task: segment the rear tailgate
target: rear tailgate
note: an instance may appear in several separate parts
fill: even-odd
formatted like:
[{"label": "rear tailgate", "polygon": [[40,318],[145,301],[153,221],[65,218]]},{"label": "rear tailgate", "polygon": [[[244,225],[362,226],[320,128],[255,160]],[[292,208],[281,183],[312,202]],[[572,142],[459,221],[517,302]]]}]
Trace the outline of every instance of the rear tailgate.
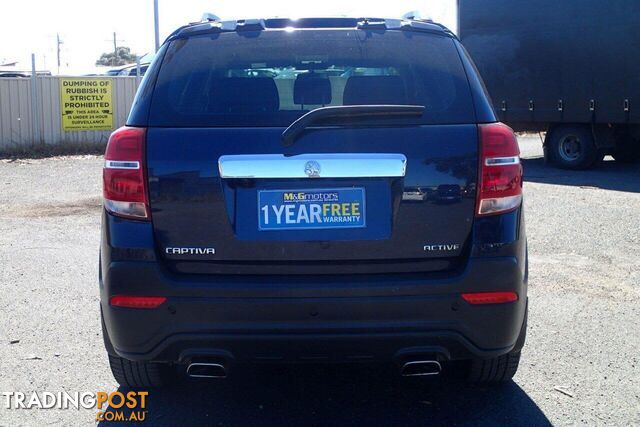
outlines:
[{"label": "rear tailgate", "polygon": [[[374,129],[323,129],[308,133],[290,147],[284,148],[280,142],[281,128],[211,129],[149,129],[147,157],[153,225],[158,246],[167,260],[205,260],[219,262],[311,261],[422,260],[432,258],[455,258],[463,254],[473,223],[477,174],[477,131],[475,125],[450,125]],[[329,153],[392,153],[404,155],[407,160],[405,177],[297,178],[220,178],[218,163],[221,156],[278,153],[288,156]],[[308,194],[313,191],[335,192],[344,189],[356,189],[362,193],[339,191],[340,203],[358,201],[362,197],[361,219],[352,224],[332,223],[308,229],[309,219],[296,211],[294,220],[302,226],[268,228],[264,222],[264,206],[277,204],[278,197],[283,205],[296,203],[285,201],[281,192]],[[215,253],[182,253],[166,248],[215,248]],[[335,217],[349,218],[353,212],[338,211]],[[269,221],[276,221],[271,209]],[[440,269],[450,265],[439,264]]]},{"label": "rear tailgate", "polygon": [[[368,273],[448,270],[465,261],[474,215],[478,161],[478,132],[469,84],[453,39],[445,33],[333,29],[288,32],[283,30],[209,33],[171,41],[158,72],[149,112],[146,150],[152,222],[159,251],[174,271],[191,273],[272,274]],[[282,131],[305,113],[321,106],[424,105],[419,117],[381,117],[317,122],[288,146],[282,142]],[[271,165],[271,171],[298,165],[293,174],[262,173],[259,167],[244,174],[221,177],[219,167],[221,157],[278,155],[280,160]],[[369,158],[387,154],[406,160],[406,173],[380,174]],[[339,175],[325,172],[337,169],[333,160],[347,155],[354,164],[353,173],[345,173],[344,161]],[[292,158],[303,158],[306,162],[290,162]]]}]

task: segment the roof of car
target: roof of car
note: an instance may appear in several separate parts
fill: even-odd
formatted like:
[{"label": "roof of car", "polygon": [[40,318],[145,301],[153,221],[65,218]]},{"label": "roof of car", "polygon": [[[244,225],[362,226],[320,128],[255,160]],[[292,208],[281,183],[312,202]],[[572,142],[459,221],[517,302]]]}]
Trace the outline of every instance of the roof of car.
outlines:
[{"label": "roof of car", "polygon": [[452,37],[456,37],[449,29],[442,25],[429,20],[415,19],[397,19],[366,17],[355,18],[351,17],[312,17],[308,18],[271,18],[251,19],[229,20],[225,21],[213,19],[188,24],[175,30],[165,41],[169,41],[178,38],[184,38],[199,34],[226,32],[259,31],[273,29],[312,29],[335,28],[353,28],[367,30],[398,30],[434,33]]}]

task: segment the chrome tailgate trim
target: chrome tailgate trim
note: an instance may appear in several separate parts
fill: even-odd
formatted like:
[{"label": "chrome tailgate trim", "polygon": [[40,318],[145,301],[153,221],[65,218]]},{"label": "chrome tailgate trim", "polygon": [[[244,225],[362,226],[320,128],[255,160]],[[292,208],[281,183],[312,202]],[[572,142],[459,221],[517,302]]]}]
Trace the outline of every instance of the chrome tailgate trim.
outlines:
[{"label": "chrome tailgate trim", "polygon": [[293,156],[286,156],[282,154],[226,155],[220,157],[218,163],[220,177],[227,179],[250,178],[267,179],[290,178],[363,178],[386,177],[405,177],[407,160],[403,154],[387,153],[323,153],[321,154],[304,154]]}]

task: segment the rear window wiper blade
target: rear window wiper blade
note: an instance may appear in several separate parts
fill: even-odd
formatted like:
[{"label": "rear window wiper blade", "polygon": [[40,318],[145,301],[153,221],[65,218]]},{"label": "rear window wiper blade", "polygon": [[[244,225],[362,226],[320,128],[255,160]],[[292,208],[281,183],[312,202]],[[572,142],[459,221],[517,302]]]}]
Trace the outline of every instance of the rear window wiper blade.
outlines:
[{"label": "rear window wiper blade", "polygon": [[401,116],[420,116],[424,113],[425,107],[417,105],[350,105],[348,106],[337,106],[323,107],[312,110],[302,116],[293,122],[282,134],[282,144],[285,146],[291,146],[295,141],[304,131],[308,127],[312,124],[324,119],[337,117],[342,118],[380,117]]}]

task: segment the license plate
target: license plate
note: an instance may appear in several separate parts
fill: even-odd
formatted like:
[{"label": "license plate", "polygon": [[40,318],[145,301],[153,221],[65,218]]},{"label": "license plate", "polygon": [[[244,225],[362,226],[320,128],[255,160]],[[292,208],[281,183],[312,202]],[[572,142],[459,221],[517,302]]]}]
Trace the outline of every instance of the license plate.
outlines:
[{"label": "license plate", "polygon": [[258,192],[258,203],[259,229],[263,231],[277,230],[331,229],[340,228],[362,228],[366,226],[365,215],[365,188],[332,188],[330,189],[289,190],[264,190]]}]

